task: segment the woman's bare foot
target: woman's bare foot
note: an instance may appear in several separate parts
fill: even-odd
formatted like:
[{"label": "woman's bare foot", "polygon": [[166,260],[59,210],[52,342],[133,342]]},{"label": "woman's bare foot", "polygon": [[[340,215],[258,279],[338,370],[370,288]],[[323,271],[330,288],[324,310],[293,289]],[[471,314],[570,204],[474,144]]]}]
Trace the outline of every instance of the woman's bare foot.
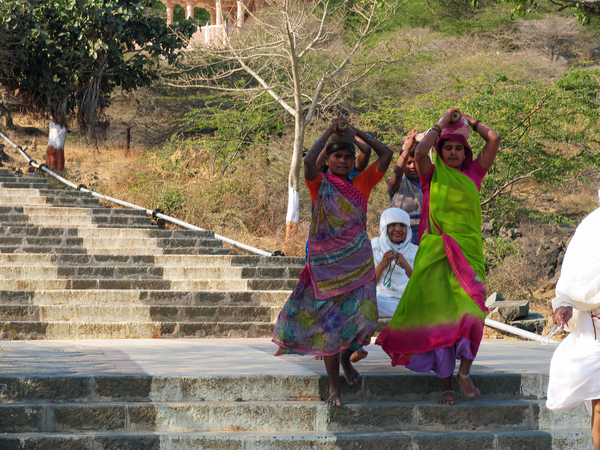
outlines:
[{"label": "woman's bare foot", "polygon": [[478,388],[476,388],[470,376],[470,374],[464,375],[459,371],[456,378],[462,389],[465,397],[473,399],[480,397],[480,392]]},{"label": "woman's bare foot", "polygon": [[339,392],[335,392],[335,393],[330,394],[330,396],[325,402],[325,404],[333,406],[342,406],[342,404]]},{"label": "woman's bare foot", "polygon": [[451,405],[455,404],[455,391],[453,390],[446,390],[442,392],[441,396],[437,401],[438,403]]},{"label": "woman's bare foot", "polygon": [[367,357],[368,353],[367,351],[361,348],[357,351],[353,353],[350,357],[350,362],[357,362]]},{"label": "woman's bare foot", "polygon": [[321,355],[315,355],[314,358],[316,360],[324,360],[324,357]]},{"label": "woman's bare foot", "polygon": [[358,380],[360,376],[359,372],[355,369],[350,361],[350,358],[353,353],[351,349],[346,349],[341,355],[340,362],[348,385],[354,385]]}]

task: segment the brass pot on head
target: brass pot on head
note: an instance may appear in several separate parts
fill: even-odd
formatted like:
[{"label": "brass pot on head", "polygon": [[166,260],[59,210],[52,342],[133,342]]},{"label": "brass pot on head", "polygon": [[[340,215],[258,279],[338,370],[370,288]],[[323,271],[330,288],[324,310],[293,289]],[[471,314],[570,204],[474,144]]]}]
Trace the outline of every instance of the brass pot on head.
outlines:
[{"label": "brass pot on head", "polygon": [[460,112],[456,111],[452,113],[451,120],[452,123],[456,123],[461,119],[461,115]]},{"label": "brass pot on head", "polygon": [[336,127],[337,128],[337,132],[342,133],[343,133],[347,130],[348,126],[348,122],[347,122],[343,120],[339,120]]},{"label": "brass pot on head", "polygon": [[345,120],[340,120],[336,125],[336,132],[340,134],[333,133],[330,137],[328,142],[332,144],[340,142],[354,143],[356,132],[353,127],[349,126],[349,123]]}]

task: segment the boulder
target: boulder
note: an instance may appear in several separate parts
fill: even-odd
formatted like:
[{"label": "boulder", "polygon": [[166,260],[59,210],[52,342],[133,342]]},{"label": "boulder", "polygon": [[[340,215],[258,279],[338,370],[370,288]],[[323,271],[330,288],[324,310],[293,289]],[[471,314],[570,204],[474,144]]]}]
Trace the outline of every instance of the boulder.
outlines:
[{"label": "boulder", "polygon": [[511,322],[509,324],[518,328],[528,331],[536,333],[541,333],[546,325],[546,318],[540,314],[535,312],[531,312],[528,316]]},{"label": "boulder", "polygon": [[486,307],[490,308],[490,305],[496,302],[504,301],[504,300],[503,296],[499,293],[495,292],[492,294],[487,298],[485,303]]},{"label": "boulder", "polygon": [[526,317],[529,313],[529,301],[525,300],[520,301],[509,301],[495,302],[489,305],[488,306],[490,312],[488,316],[490,319],[505,323],[511,322],[517,319]]}]

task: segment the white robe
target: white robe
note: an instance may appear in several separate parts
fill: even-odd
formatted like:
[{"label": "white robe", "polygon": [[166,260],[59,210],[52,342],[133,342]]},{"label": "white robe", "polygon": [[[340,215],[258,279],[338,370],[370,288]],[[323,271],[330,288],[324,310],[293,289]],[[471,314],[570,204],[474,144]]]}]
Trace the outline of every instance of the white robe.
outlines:
[{"label": "white robe", "polygon": [[556,413],[566,411],[584,403],[591,415],[591,400],[600,399],[600,320],[592,317],[592,313],[600,316],[600,209],[597,209],[582,221],[568,246],[562,266],[561,275],[556,288],[556,297],[553,301],[553,309],[563,306],[570,306],[574,308],[572,317],[568,324],[568,329],[572,333],[556,348],[551,363],[546,406]]}]

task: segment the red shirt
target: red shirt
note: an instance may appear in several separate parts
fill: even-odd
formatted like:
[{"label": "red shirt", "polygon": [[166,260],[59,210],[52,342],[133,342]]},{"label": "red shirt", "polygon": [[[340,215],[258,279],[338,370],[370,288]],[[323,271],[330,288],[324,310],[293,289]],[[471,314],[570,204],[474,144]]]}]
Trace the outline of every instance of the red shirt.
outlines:
[{"label": "red shirt", "polygon": [[[350,180],[350,183],[360,191],[365,197],[368,202],[371,190],[384,177],[386,172],[380,172],[377,168],[376,161],[373,164]],[[320,172],[316,179],[311,181],[305,180],[306,184],[309,189],[313,202],[317,202],[316,201],[323,176]]]}]

